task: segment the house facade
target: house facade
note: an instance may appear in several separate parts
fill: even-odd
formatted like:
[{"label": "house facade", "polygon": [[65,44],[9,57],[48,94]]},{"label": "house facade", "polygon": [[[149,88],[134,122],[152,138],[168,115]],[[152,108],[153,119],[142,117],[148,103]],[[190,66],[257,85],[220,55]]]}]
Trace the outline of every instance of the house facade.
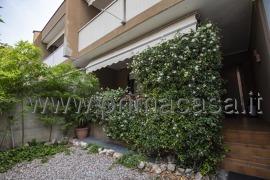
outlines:
[{"label": "house facade", "polygon": [[[215,24],[221,29],[223,61],[224,66],[222,72],[227,92],[226,96],[237,100],[239,108],[247,110],[250,106],[250,95],[263,98],[262,107],[254,106],[262,110],[262,114],[253,113],[246,115],[240,113],[231,115],[225,115],[223,122],[223,127],[225,142],[231,150],[224,161],[222,168],[228,171],[269,179],[270,175],[270,94],[270,28],[269,0],[263,0],[202,0],[122,0],[65,0],[41,31],[34,31],[34,44],[41,48],[43,52],[43,63],[53,66],[70,61],[77,67],[95,74],[99,79],[102,87],[107,88],[129,87],[130,92],[135,93],[136,82],[126,64],[132,61],[132,56],[141,52],[148,47],[152,47],[163,41],[173,38],[176,33],[187,33],[192,29],[196,29],[198,23],[209,20]],[[100,138],[106,138],[100,126],[92,125],[91,135]]]}]

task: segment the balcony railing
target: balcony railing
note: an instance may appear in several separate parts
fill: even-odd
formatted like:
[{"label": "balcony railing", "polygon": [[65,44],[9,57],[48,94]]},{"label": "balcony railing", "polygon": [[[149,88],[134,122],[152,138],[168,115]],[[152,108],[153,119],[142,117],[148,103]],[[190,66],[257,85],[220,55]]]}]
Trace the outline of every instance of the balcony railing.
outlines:
[{"label": "balcony railing", "polygon": [[103,37],[117,28],[123,24],[120,23],[124,21],[128,21],[134,17],[161,1],[162,0],[114,0],[108,7],[102,11],[95,17],[79,30],[79,51],[80,51],[93,43]]},{"label": "balcony railing", "polygon": [[55,66],[62,63],[66,60],[67,60],[67,58],[63,56],[64,52],[64,47],[63,45],[61,46],[51,54],[44,60],[44,63],[48,65],[49,66]]}]

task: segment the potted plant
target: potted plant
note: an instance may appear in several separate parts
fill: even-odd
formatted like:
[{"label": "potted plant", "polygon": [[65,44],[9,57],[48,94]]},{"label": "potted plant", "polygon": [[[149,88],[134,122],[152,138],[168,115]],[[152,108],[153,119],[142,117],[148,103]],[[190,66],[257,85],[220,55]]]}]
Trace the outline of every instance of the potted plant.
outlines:
[{"label": "potted plant", "polygon": [[82,113],[77,115],[76,115],[74,123],[75,123],[75,134],[78,139],[84,139],[88,136],[89,130],[88,123],[89,125],[89,119],[86,114]]}]

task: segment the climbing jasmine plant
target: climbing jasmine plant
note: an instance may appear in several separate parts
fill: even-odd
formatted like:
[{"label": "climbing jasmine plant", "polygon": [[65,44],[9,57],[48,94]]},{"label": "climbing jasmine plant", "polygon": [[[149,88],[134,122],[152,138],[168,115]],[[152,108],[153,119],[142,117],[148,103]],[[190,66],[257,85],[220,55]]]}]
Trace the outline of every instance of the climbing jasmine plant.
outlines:
[{"label": "climbing jasmine plant", "polygon": [[[177,159],[178,164],[184,168],[191,168],[204,174],[214,173],[216,168],[223,158],[224,151],[221,132],[221,120],[222,116],[221,112],[211,113],[216,107],[210,105],[207,100],[213,99],[217,100],[215,104],[219,106],[219,100],[223,92],[222,83],[220,72],[222,66],[221,62],[222,56],[220,50],[220,41],[217,28],[211,23],[200,25],[197,29],[187,34],[178,34],[172,39],[161,43],[157,46],[149,48],[134,57],[131,66],[132,72],[135,76],[138,83],[138,88],[141,96],[159,99],[166,99],[175,102],[181,98],[191,100],[195,98],[206,99],[206,108],[204,112],[196,111],[191,111],[187,113],[181,113],[183,108],[193,109],[193,102],[184,103],[181,107],[175,106],[174,112],[162,113],[151,108],[147,111],[139,112],[131,111],[127,108],[110,114],[106,123],[106,131],[110,137],[123,141],[128,144],[134,149],[149,155],[161,156],[174,155]],[[158,102],[159,106],[163,102]]]}]

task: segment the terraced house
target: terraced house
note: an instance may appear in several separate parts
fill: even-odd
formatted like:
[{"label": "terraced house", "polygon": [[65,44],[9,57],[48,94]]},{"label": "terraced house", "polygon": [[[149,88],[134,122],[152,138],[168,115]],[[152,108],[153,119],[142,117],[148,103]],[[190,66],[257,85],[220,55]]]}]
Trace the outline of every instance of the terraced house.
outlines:
[{"label": "terraced house", "polygon": [[[224,170],[262,178],[270,179],[270,113],[269,109],[270,105],[270,8],[269,0],[160,0],[65,0],[46,25],[42,31],[34,31],[34,44],[40,47],[43,51],[45,64],[52,66],[71,61],[79,68],[84,68],[87,72],[96,74],[100,81],[102,87],[116,88],[121,87],[129,87],[129,92],[136,93],[136,82],[127,66],[135,54],[142,52],[146,48],[154,46],[163,41],[173,38],[177,32],[187,33],[192,29],[196,29],[198,23],[209,20],[220,28],[222,40],[223,64],[222,76],[226,81],[227,96],[237,99],[239,108],[246,109],[252,105],[249,100],[251,90],[255,96],[263,97],[262,108],[263,114],[252,113],[247,115],[240,114],[226,115],[223,121],[223,130],[226,143],[230,150],[222,165]],[[101,128],[97,126],[92,126],[91,135],[100,138],[105,138]],[[254,107],[258,108],[254,103]]]}]

